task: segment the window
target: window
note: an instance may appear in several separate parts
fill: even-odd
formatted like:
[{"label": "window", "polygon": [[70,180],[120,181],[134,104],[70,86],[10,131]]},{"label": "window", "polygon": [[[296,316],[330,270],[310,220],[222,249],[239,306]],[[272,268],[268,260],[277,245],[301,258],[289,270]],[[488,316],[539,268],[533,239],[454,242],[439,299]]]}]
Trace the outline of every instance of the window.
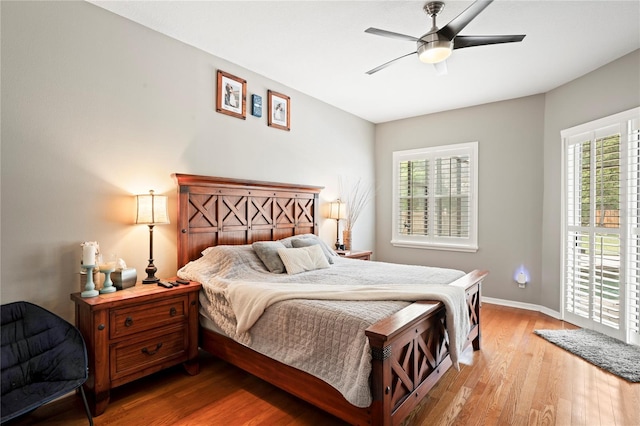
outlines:
[{"label": "window", "polygon": [[563,277],[563,316],[569,321],[582,327],[591,328],[629,342],[640,343],[640,129],[640,107],[632,110],[562,131],[564,148]]},{"label": "window", "polygon": [[393,152],[393,226],[391,243],[395,246],[462,251],[477,251],[477,160],[478,142]]}]

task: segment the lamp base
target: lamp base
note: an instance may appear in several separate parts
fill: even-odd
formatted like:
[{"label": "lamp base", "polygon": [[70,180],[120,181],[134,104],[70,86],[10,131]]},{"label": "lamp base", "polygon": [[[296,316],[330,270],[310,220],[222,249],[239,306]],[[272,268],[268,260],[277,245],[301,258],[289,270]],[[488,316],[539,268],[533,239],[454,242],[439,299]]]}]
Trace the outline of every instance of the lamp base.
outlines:
[{"label": "lamp base", "polygon": [[156,284],[161,280],[155,276],[157,269],[153,263],[153,259],[150,259],[149,264],[145,270],[146,274],[147,272],[147,277],[141,281],[144,284]]}]

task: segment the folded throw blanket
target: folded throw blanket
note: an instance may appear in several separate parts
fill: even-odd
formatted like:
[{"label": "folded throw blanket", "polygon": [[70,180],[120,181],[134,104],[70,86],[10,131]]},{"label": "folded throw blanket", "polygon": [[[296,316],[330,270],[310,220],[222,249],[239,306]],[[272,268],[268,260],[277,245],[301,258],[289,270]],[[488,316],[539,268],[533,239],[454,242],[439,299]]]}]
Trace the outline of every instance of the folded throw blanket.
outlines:
[{"label": "folded throw blanket", "polygon": [[463,349],[470,327],[464,289],[447,285],[398,284],[380,285],[347,285],[333,284],[329,285],[315,284],[268,283],[252,282],[233,282],[226,288],[226,296],[230,303],[236,316],[237,326],[236,332],[240,334],[248,331],[268,307],[277,302],[294,299],[333,300],[398,300],[403,301],[434,300],[442,302],[446,309],[446,321],[449,338],[451,358],[455,368],[459,369],[458,358]]}]

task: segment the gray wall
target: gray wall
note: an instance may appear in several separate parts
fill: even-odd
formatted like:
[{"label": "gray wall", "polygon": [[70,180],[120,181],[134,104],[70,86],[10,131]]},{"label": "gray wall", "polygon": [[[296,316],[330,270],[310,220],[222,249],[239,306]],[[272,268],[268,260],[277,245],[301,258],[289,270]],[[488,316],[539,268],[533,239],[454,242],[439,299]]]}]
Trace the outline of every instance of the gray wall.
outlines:
[{"label": "gray wall", "polygon": [[[157,33],[85,2],[5,2],[0,3],[1,21],[1,254],[0,295],[2,303],[23,299],[39,303],[70,319],[73,313],[69,293],[79,290],[80,241],[98,240],[104,252],[115,252],[142,273],[148,257],[148,228],[133,225],[135,203],[132,195],[152,189],[170,196],[171,225],[156,227],[154,253],[160,276],[172,275],[176,270],[175,184],[170,174],[177,172],[310,184],[326,186],[320,197],[325,203],[337,197],[339,176],[377,182],[376,202],[363,215],[354,229],[355,248],[374,248],[377,260],[437,265],[462,269],[487,268],[492,272],[483,290],[486,296],[541,305],[559,311],[560,253],[560,130],[640,105],[640,50],[548,93],[382,124],[376,126],[266,78]],[[474,254],[391,247],[390,226],[391,151],[397,150],[479,140],[479,238],[480,250]],[[215,72],[219,68],[248,80],[248,95],[256,93],[266,97],[267,88],[282,92],[292,97],[292,132],[284,132],[266,127],[266,117],[240,120],[214,112]],[[521,264],[531,272],[531,285],[520,291],[511,277]],[[335,221],[321,220],[321,235],[328,242],[335,240]]]},{"label": "gray wall", "polygon": [[[640,49],[545,94],[484,105],[381,124],[376,127],[376,173],[378,186],[376,255],[378,260],[455,267],[466,270],[486,267],[491,273],[483,288],[483,295],[495,298],[538,305],[556,312],[560,311],[561,253],[561,130],[635,107],[640,106]],[[429,146],[473,141],[479,140],[479,251],[475,254],[391,247],[391,155],[392,151]],[[522,291],[513,280],[514,271],[523,264],[531,274],[530,284]]]},{"label": "gray wall", "polygon": [[[537,302],[539,298],[540,278],[540,240],[542,208],[541,204],[543,179],[543,139],[544,95],[528,97],[380,124],[376,129],[376,169],[378,190],[376,255],[379,260],[458,268],[467,271],[478,268],[489,269],[491,273],[483,288],[483,295],[516,301]],[[479,249],[477,253],[466,253],[447,251],[392,247],[391,242],[392,151],[468,142],[478,141],[479,157]],[[524,265],[532,274],[532,284],[521,291],[512,278],[519,265]]]},{"label": "gray wall", "polygon": [[[177,172],[326,186],[320,197],[323,202],[333,201],[338,195],[339,176],[374,180],[374,125],[261,76],[179,42],[85,2],[1,2],[2,105],[1,140],[1,302],[20,300],[36,302],[71,320],[73,307],[68,294],[79,290],[80,242],[96,239],[104,252],[115,252],[142,275],[147,263],[149,234],[146,225],[134,225],[135,203],[133,195],[154,189],[156,193],[169,195],[171,225],[156,227],[154,234],[154,255],[159,277],[176,273],[176,185],[170,174]],[[217,68],[248,80],[247,94],[263,95],[265,110],[262,119],[248,115],[245,121],[215,112],[215,85]],[[266,92],[268,88],[291,96],[291,132],[286,132],[266,126]],[[354,240],[359,247],[374,247],[373,204],[354,227]],[[331,244],[335,239],[335,221],[320,220],[320,236]]]},{"label": "gray wall", "polygon": [[544,185],[542,235],[542,255],[543,275],[541,293],[541,304],[556,311],[560,310],[561,254],[561,241],[559,237],[561,230],[561,163],[562,143],[560,135],[561,130],[640,106],[640,49],[629,54],[586,75],[547,93],[546,98],[544,138]]}]

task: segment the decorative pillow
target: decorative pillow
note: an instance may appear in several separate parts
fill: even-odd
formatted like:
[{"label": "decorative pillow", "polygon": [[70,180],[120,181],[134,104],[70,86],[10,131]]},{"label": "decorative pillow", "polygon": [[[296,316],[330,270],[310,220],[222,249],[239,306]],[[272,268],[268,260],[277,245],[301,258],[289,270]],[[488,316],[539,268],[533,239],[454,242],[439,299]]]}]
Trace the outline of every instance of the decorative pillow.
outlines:
[{"label": "decorative pillow", "polygon": [[330,266],[320,246],[318,245],[313,245],[308,247],[294,248],[284,248],[278,249],[278,253],[286,269],[287,274],[293,274],[320,269],[329,268]]},{"label": "decorative pillow", "polygon": [[318,245],[322,250],[323,248],[323,253],[326,257],[329,264],[333,264],[334,263],[331,255],[327,255],[327,254],[324,250],[322,245],[319,240],[308,238],[298,238],[300,239],[295,239],[291,241],[293,248],[297,248],[308,247],[314,245]]},{"label": "decorative pillow", "polygon": [[[333,257],[338,255],[322,240],[314,234],[302,234],[279,240],[288,248],[295,248],[307,246],[311,244],[311,242],[315,242],[315,244],[319,244],[327,259],[330,264],[334,264]],[[297,246],[293,244],[295,240]]]},{"label": "decorative pillow", "polygon": [[270,272],[275,273],[285,273],[285,266],[278,252],[279,249],[284,249],[285,247],[282,243],[275,241],[262,241],[260,242],[254,242],[252,246],[255,252]]}]

